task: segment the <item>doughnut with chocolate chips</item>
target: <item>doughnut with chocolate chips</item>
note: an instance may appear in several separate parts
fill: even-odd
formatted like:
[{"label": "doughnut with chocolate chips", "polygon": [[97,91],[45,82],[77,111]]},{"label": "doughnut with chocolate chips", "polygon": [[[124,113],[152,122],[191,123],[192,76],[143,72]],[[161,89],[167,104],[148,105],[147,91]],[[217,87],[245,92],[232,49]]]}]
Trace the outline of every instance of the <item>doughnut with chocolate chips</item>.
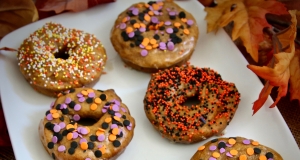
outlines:
[{"label": "doughnut with chocolate chips", "polygon": [[108,159],[115,158],[122,153],[129,144],[133,137],[135,125],[135,119],[131,116],[128,108],[121,100],[112,89],[106,90],[104,91],[87,88],[78,88],[74,89],[71,89],[61,94],[54,103],[51,104],[51,109],[46,112],[45,117],[40,121],[39,130],[40,139],[46,151],[55,159],[89,160],[94,159]]},{"label": "doughnut with chocolate chips", "polygon": [[174,66],[178,66],[188,61],[192,54],[198,39],[198,26],[193,16],[188,12],[173,2],[167,1],[151,1],[147,3],[142,2],[134,4],[120,14],[116,20],[111,32],[111,41],[114,48],[125,63],[132,68],[146,72],[154,72],[160,69],[168,68]]},{"label": "doughnut with chocolate chips", "polygon": [[199,160],[203,159],[207,160],[228,159],[251,160],[283,160],[283,159],[279,153],[272,149],[261,144],[257,141],[250,139],[249,139],[242,137],[231,137],[227,138],[220,138],[214,139],[199,147],[197,151],[190,160]]},{"label": "doughnut with chocolate chips", "polygon": [[[152,74],[144,100],[144,109],[147,117],[156,130],[164,137],[172,141],[182,143],[193,143],[201,141],[214,135],[221,134],[233,117],[238,107],[240,100],[240,95],[234,83],[230,83],[222,80],[221,75],[209,68],[200,68],[189,65],[185,65],[180,67],[175,67],[163,70]],[[188,104],[189,100],[191,104]]]}]

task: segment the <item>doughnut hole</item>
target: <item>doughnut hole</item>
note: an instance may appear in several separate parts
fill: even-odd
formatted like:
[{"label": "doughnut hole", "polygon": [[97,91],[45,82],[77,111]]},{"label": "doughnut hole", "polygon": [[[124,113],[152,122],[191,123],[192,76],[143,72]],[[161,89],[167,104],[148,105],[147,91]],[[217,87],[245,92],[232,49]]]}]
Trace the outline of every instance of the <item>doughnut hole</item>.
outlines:
[{"label": "doughnut hole", "polygon": [[182,105],[185,106],[186,106],[190,107],[195,106],[200,104],[199,95],[195,95],[195,96],[188,97]]},{"label": "doughnut hole", "polygon": [[97,120],[96,120],[92,118],[82,118],[78,121],[77,122],[78,124],[84,126],[93,126],[96,122],[97,124]]},{"label": "doughnut hole", "polygon": [[61,48],[63,49],[59,49],[59,50],[56,54],[55,52],[54,56],[57,60],[58,58],[63,59],[65,60],[69,58],[69,54],[67,52],[67,48],[65,47]]}]

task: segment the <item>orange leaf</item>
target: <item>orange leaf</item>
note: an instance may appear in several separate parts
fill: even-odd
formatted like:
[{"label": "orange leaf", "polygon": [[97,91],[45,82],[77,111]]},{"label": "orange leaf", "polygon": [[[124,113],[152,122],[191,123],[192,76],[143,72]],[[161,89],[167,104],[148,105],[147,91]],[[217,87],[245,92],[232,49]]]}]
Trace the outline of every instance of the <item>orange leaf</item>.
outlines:
[{"label": "orange leaf", "polygon": [[300,102],[300,51],[299,49],[295,51],[295,55],[291,61],[290,70],[290,82],[289,80],[290,88],[289,86],[290,98],[291,100],[296,99],[298,99],[299,104]]},{"label": "orange leaf", "polygon": [[262,102],[266,100],[265,96],[271,92],[263,93],[267,85],[274,86],[278,86],[278,93],[277,97],[275,101],[270,107],[271,108],[275,107],[275,106],[281,98],[282,97],[286,95],[288,89],[288,85],[291,74],[290,73],[290,69],[291,61],[294,57],[295,53],[295,45],[294,41],[296,37],[296,26],[297,22],[295,14],[296,14],[296,11],[289,11],[292,16],[292,24],[287,32],[290,34],[288,35],[289,41],[289,52],[281,52],[277,54],[274,54],[275,59],[276,59],[274,68],[272,68],[265,66],[262,67],[253,65],[248,65],[247,67],[260,77],[268,81],[266,83],[264,88],[261,93],[258,100],[260,103],[255,103],[253,107],[253,114],[254,114],[262,107],[263,103],[260,102]]},{"label": "orange leaf", "polygon": [[256,62],[258,62],[258,47],[259,43],[263,41],[263,29],[266,27],[271,27],[267,22],[265,16],[266,13],[279,14],[285,14],[287,13],[286,9],[283,4],[274,0],[217,0],[217,7],[206,7],[205,10],[207,13],[206,19],[207,23],[207,32],[217,31],[219,27],[223,27],[227,26],[230,22],[234,22],[232,33],[232,39],[235,40],[239,37],[242,41],[247,51]]}]

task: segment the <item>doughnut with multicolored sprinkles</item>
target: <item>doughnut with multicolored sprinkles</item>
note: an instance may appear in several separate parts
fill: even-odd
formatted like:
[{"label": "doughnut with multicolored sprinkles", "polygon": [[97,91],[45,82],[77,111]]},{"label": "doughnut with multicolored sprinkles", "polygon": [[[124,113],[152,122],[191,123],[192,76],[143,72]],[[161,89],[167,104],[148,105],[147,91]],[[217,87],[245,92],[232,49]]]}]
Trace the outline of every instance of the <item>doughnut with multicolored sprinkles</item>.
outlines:
[{"label": "doughnut with multicolored sprinkles", "polygon": [[[238,107],[240,100],[240,95],[234,83],[230,83],[222,80],[221,75],[209,68],[200,68],[189,65],[185,65],[180,67],[175,67],[159,71],[159,72],[152,74],[144,100],[144,109],[147,117],[154,127],[156,129],[162,134],[162,136],[172,141],[182,143],[195,143],[215,135],[221,134],[233,117]],[[186,103],[192,99],[194,99],[190,105]]]},{"label": "doughnut with multicolored sprinkles", "polygon": [[46,150],[53,157],[60,160],[65,159],[79,160],[98,159],[108,159],[115,158],[122,153],[129,144],[133,137],[135,125],[135,119],[131,116],[128,108],[116,94],[113,89],[105,90],[105,91],[88,88],[77,88],[75,89],[71,89],[60,94],[56,101],[51,104],[50,110],[46,111],[45,117],[40,121],[39,129],[40,139]]}]

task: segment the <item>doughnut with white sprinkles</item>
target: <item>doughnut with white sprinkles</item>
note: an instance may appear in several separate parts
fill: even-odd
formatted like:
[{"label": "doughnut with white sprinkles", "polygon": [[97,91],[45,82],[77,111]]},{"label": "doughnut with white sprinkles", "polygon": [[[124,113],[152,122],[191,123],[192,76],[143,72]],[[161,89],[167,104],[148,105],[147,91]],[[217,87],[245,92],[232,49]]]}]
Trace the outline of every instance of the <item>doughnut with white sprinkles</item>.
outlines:
[{"label": "doughnut with white sprinkles", "polygon": [[86,86],[95,82],[100,78],[107,59],[106,52],[100,40],[99,40],[93,35],[79,30],[66,28],[59,24],[51,22],[46,24],[41,28],[32,33],[29,37],[25,39],[19,48],[17,56],[19,62],[18,63],[21,73],[34,89],[43,94],[54,97],[60,92],[68,89]]}]

